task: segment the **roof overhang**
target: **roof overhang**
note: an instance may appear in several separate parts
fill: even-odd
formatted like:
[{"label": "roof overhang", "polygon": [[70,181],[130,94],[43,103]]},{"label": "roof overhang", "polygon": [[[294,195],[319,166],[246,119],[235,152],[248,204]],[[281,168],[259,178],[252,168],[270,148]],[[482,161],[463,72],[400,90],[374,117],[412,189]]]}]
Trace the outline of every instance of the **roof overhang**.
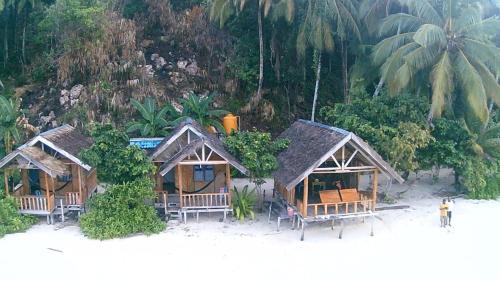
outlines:
[{"label": "roof overhang", "polygon": [[226,157],[224,152],[220,151],[217,147],[213,145],[207,139],[201,138],[203,139],[196,140],[185,146],[178,152],[167,161],[160,167],[160,175],[164,176],[177,165],[179,164],[189,155],[196,152],[196,150],[204,146],[208,148],[219,156],[224,160],[222,161],[211,161],[208,159],[199,159],[199,161],[192,161],[192,163],[186,162],[182,164],[189,165],[208,165],[225,164],[229,164],[244,174],[248,174],[248,170],[242,165],[234,159],[230,159]]},{"label": "roof overhang", "polygon": [[65,163],[46,153],[40,149],[35,147],[23,147],[17,149],[9,154],[0,161],[0,168],[2,168],[17,158],[21,158],[21,161],[25,161],[27,163],[22,163],[18,162],[15,166],[19,168],[31,168],[32,165],[48,174],[52,177],[62,176],[69,173]]},{"label": "roof overhang", "polygon": [[34,146],[35,144],[39,142],[49,147],[60,154],[86,170],[89,171],[93,168],[92,167],[86,164],[81,160],[75,156],[69,153],[56,145],[52,142],[43,137],[43,135],[39,135],[32,139],[21,147],[30,146]]}]

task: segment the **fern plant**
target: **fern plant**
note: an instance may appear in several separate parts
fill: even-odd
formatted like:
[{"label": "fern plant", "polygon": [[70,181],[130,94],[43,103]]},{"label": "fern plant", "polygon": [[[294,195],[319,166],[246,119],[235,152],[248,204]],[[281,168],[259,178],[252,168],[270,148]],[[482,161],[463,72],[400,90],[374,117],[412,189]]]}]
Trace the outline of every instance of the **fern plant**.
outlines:
[{"label": "fern plant", "polygon": [[247,186],[246,184],[240,192],[235,186],[233,192],[233,207],[234,215],[237,219],[241,221],[241,222],[245,220],[245,218],[249,218],[253,220],[255,219],[255,214],[253,210],[256,200],[255,189],[249,190],[248,184]]}]

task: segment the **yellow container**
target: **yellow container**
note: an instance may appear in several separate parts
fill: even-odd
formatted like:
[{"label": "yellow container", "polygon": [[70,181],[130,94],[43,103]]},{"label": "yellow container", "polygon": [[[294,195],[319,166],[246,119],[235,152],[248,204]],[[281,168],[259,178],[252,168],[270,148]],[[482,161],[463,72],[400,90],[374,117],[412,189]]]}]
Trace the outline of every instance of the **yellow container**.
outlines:
[{"label": "yellow container", "polygon": [[229,134],[233,131],[235,131],[235,132],[239,130],[240,118],[239,116],[235,116],[230,113],[223,118],[223,125],[227,134]]}]

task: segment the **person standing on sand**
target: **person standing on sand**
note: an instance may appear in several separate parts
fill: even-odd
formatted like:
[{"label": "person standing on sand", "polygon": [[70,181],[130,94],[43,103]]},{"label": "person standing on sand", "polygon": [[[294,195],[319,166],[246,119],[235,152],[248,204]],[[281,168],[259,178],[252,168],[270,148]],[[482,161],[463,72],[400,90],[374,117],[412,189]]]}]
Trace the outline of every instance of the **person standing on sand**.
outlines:
[{"label": "person standing on sand", "polygon": [[454,208],[454,201],[449,197],[448,196],[447,209],[447,223],[451,228],[451,224],[452,212]]},{"label": "person standing on sand", "polygon": [[440,217],[441,227],[446,227],[447,223],[447,213],[448,207],[446,203],[446,199],[443,199],[442,204],[441,203],[439,207],[440,213]]}]

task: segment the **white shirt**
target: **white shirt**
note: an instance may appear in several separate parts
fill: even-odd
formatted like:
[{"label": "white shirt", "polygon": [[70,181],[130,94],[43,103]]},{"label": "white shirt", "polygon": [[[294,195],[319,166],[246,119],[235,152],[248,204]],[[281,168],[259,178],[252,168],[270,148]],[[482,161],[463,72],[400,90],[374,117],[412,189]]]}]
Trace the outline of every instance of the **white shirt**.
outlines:
[{"label": "white shirt", "polygon": [[453,201],[449,201],[447,202],[448,210],[446,211],[453,211],[454,207],[454,203]]}]

